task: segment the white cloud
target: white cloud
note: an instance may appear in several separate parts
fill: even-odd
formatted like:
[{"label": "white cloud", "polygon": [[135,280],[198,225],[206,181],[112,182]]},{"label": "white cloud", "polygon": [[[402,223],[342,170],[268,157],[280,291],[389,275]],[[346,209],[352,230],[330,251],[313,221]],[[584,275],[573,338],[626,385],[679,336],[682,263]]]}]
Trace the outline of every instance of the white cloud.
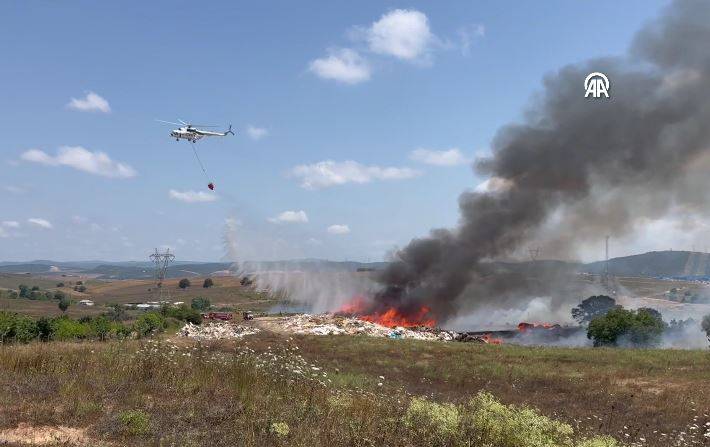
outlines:
[{"label": "white cloud", "polygon": [[331,234],[338,235],[346,234],[350,233],[350,229],[348,225],[342,224],[335,224],[333,225],[332,225],[327,228],[327,232]]},{"label": "white cloud", "polygon": [[179,191],[172,189],[169,192],[169,198],[189,203],[202,202],[211,202],[216,201],[218,197],[214,194],[201,191],[195,191],[191,190],[185,191]]},{"label": "white cloud", "polygon": [[96,93],[89,91],[83,99],[71,98],[70,102],[66,106],[72,110],[95,112],[110,113],[111,109],[107,100]]},{"label": "white cloud", "polygon": [[350,183],[368,183],[374,180],[399,180],[412,178],[420,174],[418,171],[404,167],[391,167],[367,166],[351,160],[340,162],[328,160],[308,165],[298,165],[292,169],[291,174],[301,180],[301,187],[308,189],[315,189]]},{"label": "white cloud", "polygon": [[21,159],[25,161],[43,164],[53,166],[67,166],[82,171],[101,176],[112,178],[127,178],[134,177],[137,173],[132,167],[126,164],[114,161],[104,152],[92,152],[80,146],[69,147],[68,145],[60,148],[56,156],[52,156],[41,150],[33,149],[26,151],[21,155]]},{"label": "white cloud", "polygon": [[419,162],[431,165],[440,166],[454,166],[468,163],[469,161],[458,148],[454,148],[447,150],[440,150],[416,149],[410,153],[410,159]]},{"label": "white cloud", "polygon": [[265,128],[261,128],[250,125],[249,125],[246,130],[247,135],[252,139],[256,141],[268,135],[269,131]]},{"label": "white cloud", "polygon": [[5,229],[1,227],[0,228],[0,238],[5,238],[9,237],[9,235]]},{"label": "white cloud", "polygon": [[281,213],[275,217],[268,218],[268,221],[274,223],[304,223],[308,222],[308,218],[306,212],[302,210],[297,211],[285,211]]},{"label": "white cloud", "polygon": [[376,53],[388,55],[405,60],[415,60],[421,58],[428,53],[436,38],[430,30],[427,16],[420,11],[397,9],[385,14],[367,30],[366,37],[370,50]]},{"label": "white cloud", "polygon": [[471,45],[476,39],[483,38],[486,32],[485,26],[482,24],[476,24],[460,28],[458,31],[460,42],[461,53],[465,56],[469,54]]},{"label": "white cloud", "polygon": [[22,194],[26,192],[27,191],[23,188],[17,186],[11,185],[7,185],[2,188],[8,192],[15,194]]},{"label": "white cloud", "polygon": [[371,68],[367,60],[362,57],[359,53],[351,49],[345,48],[344,49],[332,50],[328,56],[314,60],[309,64],[309,69],[319,77],[325,79],[329,79],[348,84],[356,84],[370,79],[371,75]]},{"label": "white cloud", "polygon": [[2,226],[9,228],[18,228],[20,227],[20,223],[17,221],[3,221],[2,224]]},{"label": "white cloud", "polygon": [[323,244],[324,243],[320,240],[316,238],[310,237],[306,242],[307,244],[314,245],[318,246]]},{"label": "white cloud", "polygon": [[40,218],[31,218],[27,219],[28,223],[36,226],[39,227],[47,229],[52,229],[53,225],[48,220]]}]

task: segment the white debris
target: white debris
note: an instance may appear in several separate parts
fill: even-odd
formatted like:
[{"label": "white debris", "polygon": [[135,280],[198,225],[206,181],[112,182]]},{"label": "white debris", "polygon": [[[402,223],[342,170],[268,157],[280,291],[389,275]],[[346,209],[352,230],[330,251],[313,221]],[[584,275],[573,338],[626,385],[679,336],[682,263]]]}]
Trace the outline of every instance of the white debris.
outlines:
[{"label": "white debris", "polygon": [[392,328],[355,318],[331,314],[321,314],[317,315],[305,314],[299,314],[280,318],[278,323],[285,331],[301,334],[324,335],[362,335],[376,337],[403,338],[425,340],[452,340],[454,336],[450,332],[398,327]]},{"label": "white debris", "polygon": [[182,327],[176,335],[181,336],[199,339],[209,340],[230,339],[239,339],[245,336],[258,333],[259,329],[255,327],[244,326],[226,323],[213,322],[203,325],[197,325],[189,323]]}]

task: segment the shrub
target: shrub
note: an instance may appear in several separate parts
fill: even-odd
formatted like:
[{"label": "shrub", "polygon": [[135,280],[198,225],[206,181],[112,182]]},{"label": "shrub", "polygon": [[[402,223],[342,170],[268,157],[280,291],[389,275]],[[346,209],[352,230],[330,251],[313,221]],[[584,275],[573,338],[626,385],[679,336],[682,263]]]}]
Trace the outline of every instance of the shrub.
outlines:
[{"label": "shrub", "polygon": [[162,331],[166,325],[165,320],[162,315],[156,312],[148,312],[137,319],[133,326],[135,331],[137,332],[139,336],[145,336],[157,332]]},{"label": "shrub", "polygon": [[14,337],[16,341],[22,343],[26,343],[31,341],[37,338],[39,334],[37,323],[31,318],[26,316],[22,316],[18,315],[15,319],[14,330]]},{"label": "shrub", "polygon": [[460,418],[457,407],[451,404],[440,404],[429,401],[423,398],[413,398],[404,417],[404,425],[416,433],[415,437],[426,441],[426,445],[449,445],[457,432]]},{"label": "shrub", "polygon": [[202,317],[200,313],[196,310],[185,305],[181,305],[176,307],[166,305],[161,308],[162,315],[168,318],[174,318],[181,321],[186,321],[195,324],[200,324],[202,321]]},{"label": "shrub", "polygon": [[56,284],[56,287],[59,288],[63,287],[66,285],[62,282],[60,282]]},{"label": "shrub", "polygon": [[23,284],[20,284],[18,287],[19,293],[19,297],[22,298],[29,298],[30,290],[28,286]]},{"label": "shrub", "polygon": [[56,291],[53,296],[53,298],[57,300],[61,300],[66,298],[66,294],[64,292],[60,291]]},{"label": "shrub", "polygon": [[64,312],[67,310],[70,304],[70,300],[65,297],[61,299],[60,299],[58,303],[58,306],[61,311]]},{"label": "shrub", "polygon": [[533,409],[501,404],[489,393],[481,392],[471,400],[469,404],[470,410],[465,417],[466,432],[480,445],[501,447],[559,447],[572,445],[573,428],[567,424],[553,420],[538,413]]},{"label": "shrub", "polygon": [[617,306],[614,299],[605,295],[600,295],[596,296],[592,296],[584,300],[577,306],[572,309],[571,313],[573,318],[579,322],[580,324],[589,322],[596,317],[605,315],[609,311]]},{"label": "shrub", "polygon": [[709,340],[710,340],[710,314],[707,315],[706,314],[702,320],[701,325],[702,328],[705,332]]},{"label": "shrub", "polygon": [[185,289],[189,287],[190,287],[191,284],[189,280],[190,279],[184,278],[180,280],[178,285],[180,289]]},{"label": "shrub", "polygon": [[109,320],[114,321],[123,321],[128,319],[127,313],[125,309],[122,305],[118,304],[111,304],[108,311],[104,314]]},{"label": "shrub", "polygon": [[594,340],[594,346],[615,346],[619,344],[628,344],[634,346],[650,346],[658,343],[666,325],[656,314],[644,309],[633,311],[619,308],[609,311],[606,315],[595,318],[590,323],[588,328],[587,337]]},{"label": "shrub", "polygon": [[118,418],[127,433],[134,435],[142,435],[148,433],[150,426],[150,418],[148,414],[140,410],[126,410],[119,413]]},{"label": "shrub", "polygon": [[191,301],[191,308],[196,310],[199,311],[204,311],[208,310],[211,306],[211,304],[210,300],[202,297],[196,297],[198,298],[193,298]]},{"label": "shrub", "polygon": [[38,335],[38,331],[36,323],[32,318],[25,316],[7,312],[0,312],[0,343],[7,343],[15,341],[25,343],[35,339]]},{"label": "shrub", "polygon": [[88,323],[82,323],[63,316],[52,320],[50,324],[51,330],[51,334],[50,336],[52,340],[62,340],[83,339],[88,337],[91,333],[91,329]]},{"label": "shrub", "polygon": [[104,316],[99,316],[92,319],[90,323],[91,329],[93,334],[98,337],[102,341],[106,339],[109,334],[111,330],[111,324],[109,320]]},{"label": "shrub", "polygon": [[209,288],[213,286],[214,284],[212,278],[206,278],[203,283],[203,288]]},{"label": "shrub", "polygon": [[288,436],[290,432],[290,429],[287,423],[283,422],[275,422],[270,425],[270,429],[269,431],[277,437],[284,438]]}]

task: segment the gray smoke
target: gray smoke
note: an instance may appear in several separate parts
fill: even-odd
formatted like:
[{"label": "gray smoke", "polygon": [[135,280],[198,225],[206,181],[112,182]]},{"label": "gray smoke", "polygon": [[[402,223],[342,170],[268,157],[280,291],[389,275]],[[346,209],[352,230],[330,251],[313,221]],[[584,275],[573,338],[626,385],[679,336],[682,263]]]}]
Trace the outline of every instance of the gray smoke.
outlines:
[{"label": "gray smoke", "polygon": [[[676,208],[700,212],[706,205],[706,193],[696,188],[707,171],[696,166],[707,166],[710,135],[710,1],[677,0],[655,21],[637,32],[627,56],[596,59],[581,64],[567,66],[544,78],[544,91],[527,111],[525,121],[500,128],[493,141],[491,157],[477,162],[476,171],[495,180],[498,188],[485,192],[465,192],[459,197],[460,221],[456,229],[433,229],[428,237],[411,240],[379,278],[384,287],[375,299],[378,304],[397,305],[401,309],[426,304],[439,319],[450,318],[465,303],[489,304],[527,287],[528,281],[495,280],[488,261],[513,255],[534,240],[544,240],[557,252],[573,253],[575,244],[611,234],[621,235],[634,229],[644,220],[659,218]],[[606,74],[611,82],[610,99],[584,98],[584,77],[597,70]]]}]

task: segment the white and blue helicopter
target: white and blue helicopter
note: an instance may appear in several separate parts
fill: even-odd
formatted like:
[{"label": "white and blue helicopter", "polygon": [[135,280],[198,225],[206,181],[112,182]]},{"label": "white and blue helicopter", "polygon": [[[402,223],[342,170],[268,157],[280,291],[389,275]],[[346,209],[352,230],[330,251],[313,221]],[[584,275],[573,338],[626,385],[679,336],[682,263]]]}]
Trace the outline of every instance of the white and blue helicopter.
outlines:
[{"label": "white and blue helicopter", "polygon": [[218,127],[216,126],[200,125],[187,123],[180,119],[178,119],[179,123],[165,121],[163,120],[157,120],[157,121],[169,124],[177,125],[182,127],[175,129],[170,132],[170,136],[174,138],[178,141],[181,139],[185,139],[195,144],[199,140],[205,137],[219,136],[222,137],[229,134],[234,135],[231,124],[230,124],[228,129],[224,132],[215,132],[201,129],[197,127]]},{"label": "white and blue helicopter", "polygon": [[179,123],[172,122],[161,120],[156,121],[181,126],[170,132],[170,136],[174,138],[178,141],[181,139],[187,140],[191,143],[194,154],[202,170],[209,182],[207,186],[211,190],[215,190],[215,185],[210,179],[204,166],[201,161],[194,144],[199,140],[205,137],[223,137],[229,134],[234,135],[231,123],[225,132],[215,132],[201,129],[198,127],[217,127],[215,126],[200,125],[187,123],[180,119],[178,119]]}]

